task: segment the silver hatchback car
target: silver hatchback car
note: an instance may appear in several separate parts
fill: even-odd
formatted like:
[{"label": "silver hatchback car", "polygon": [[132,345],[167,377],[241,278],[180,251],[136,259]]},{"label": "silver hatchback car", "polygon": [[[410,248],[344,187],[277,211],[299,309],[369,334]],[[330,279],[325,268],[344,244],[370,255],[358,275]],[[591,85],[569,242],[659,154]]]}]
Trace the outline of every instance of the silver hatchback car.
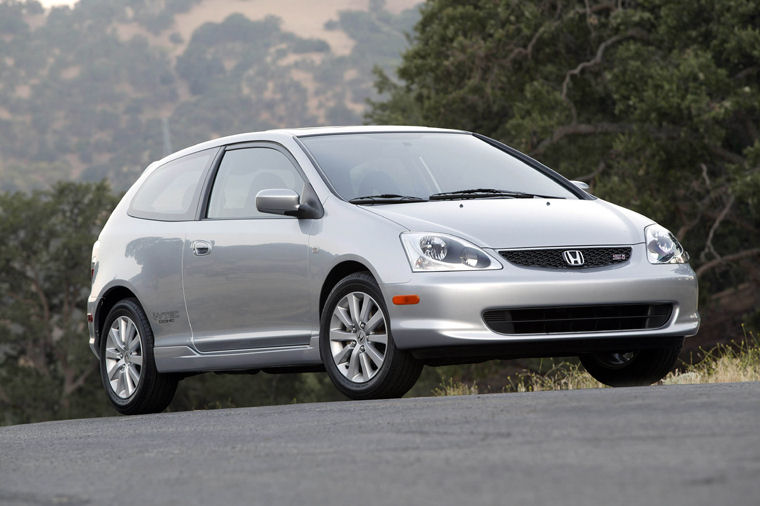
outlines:
[{"label": "silver hatchback car", "polygon": [[413,127],[354,127],[266,131],[221,138],[188,148],[151,164],[119,203],[92,248],[92,290],[88,300],[89,344],[100,361],[100,372],[107,395],[117,410],[128,414],[162,411],[171,400],[181,376],[204,371],[287,372],[325,370],[341,392],[353,399],[400,397],[414,385],[423,365],[465,363],[500,358],[578,355],[590,375],[611,386],[655,383],[673,367],[684,339],[698,331],[697,281],[685,251],[670,231],[641,215],[589,195],[583,183],[572,182],[529,157],[495,140],[469,132]]}]

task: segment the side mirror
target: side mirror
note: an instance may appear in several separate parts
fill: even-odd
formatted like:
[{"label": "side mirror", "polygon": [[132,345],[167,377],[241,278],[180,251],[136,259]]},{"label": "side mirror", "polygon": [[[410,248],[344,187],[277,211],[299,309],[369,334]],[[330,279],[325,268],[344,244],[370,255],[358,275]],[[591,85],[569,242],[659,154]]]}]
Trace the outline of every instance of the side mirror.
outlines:
[{"label": "side mirror", "polygon": [[258,192],[256,196],[256,206],[259,211],[263,213],[284,215],[291,216],[297,216],[301,206],[300,201],[300,197],[295,191],[288,189],[266,189]]},{"label": "side mirror", "polygon": [[570,182],[572,183],[577,187],[581,189],[581,190],[588,191],[590,187],[587,183],[581,181],[573,180]]}]

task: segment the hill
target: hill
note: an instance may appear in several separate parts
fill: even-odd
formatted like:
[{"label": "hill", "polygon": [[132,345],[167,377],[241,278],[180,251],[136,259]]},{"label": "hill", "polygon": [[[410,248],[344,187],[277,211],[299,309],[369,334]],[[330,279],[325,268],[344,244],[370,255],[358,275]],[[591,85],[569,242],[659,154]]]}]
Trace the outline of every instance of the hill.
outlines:
[{"label": "hill", "polygon": [[372,67],[393,68],[399,61],[408,33],[418,18],[417,0],[324,1],[278,0],[83,0],[70,7],[43,8],[35,1],[0,0],[0,190],[28,189],[47,185],[58,179],[108,180],[123,190],[147,164],[167,153],[210,138],[243,131],[290,126],[361,123],[366,99],[372,95]]}]

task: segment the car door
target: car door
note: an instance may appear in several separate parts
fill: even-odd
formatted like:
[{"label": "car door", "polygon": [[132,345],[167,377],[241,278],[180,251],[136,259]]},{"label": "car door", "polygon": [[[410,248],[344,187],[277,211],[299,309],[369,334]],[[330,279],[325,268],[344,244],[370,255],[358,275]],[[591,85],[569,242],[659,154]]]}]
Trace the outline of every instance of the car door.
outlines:
[{"label": "car door", "polygon": [[103,273],[105,279],[124,278],[138,297],[151,323],[154,335],[154,345],[158,347],[165,346],[188,345],[191,339],[191,333],[185,310],[184,296],[182,288],[182,256],[187,224],[194,222],[204,183],[219,148],[212,148],[180,157],[159,166],[146,177],[130,202],[128,213],[133,219],[119,222],[117,227],[110,227],[111,233],[110,243],[120,244],[123,257],[119,265],[119,272]]},{"label": "car door", "polygon": [[262,189],[291,189],[303,196],[305,181],[291,155],[277,144],[261,143],[242,147],[227,147],[215,173],[208,198],[199,220],[189,224],[183,251],[183,276],[187,310],[196,348],[203,352],[253,349],[307,344],[316,325],[311,318],[312,293],[308,275],[308,249],[310,220],[300,220],[294,217],[260,213],[256,208],[255,196]]}]

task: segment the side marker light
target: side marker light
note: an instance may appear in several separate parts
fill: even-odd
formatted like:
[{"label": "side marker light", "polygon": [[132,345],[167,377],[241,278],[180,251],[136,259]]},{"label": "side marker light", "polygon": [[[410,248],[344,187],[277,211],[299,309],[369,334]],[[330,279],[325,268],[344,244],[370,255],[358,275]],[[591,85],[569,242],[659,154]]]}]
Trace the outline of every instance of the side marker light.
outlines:
[{"label": "side marker light", "polygon": [[420,297],[417,295],[397,295],[392,298],[392,302],[396,305],[409,305],[418,304],[420,301]]}]

